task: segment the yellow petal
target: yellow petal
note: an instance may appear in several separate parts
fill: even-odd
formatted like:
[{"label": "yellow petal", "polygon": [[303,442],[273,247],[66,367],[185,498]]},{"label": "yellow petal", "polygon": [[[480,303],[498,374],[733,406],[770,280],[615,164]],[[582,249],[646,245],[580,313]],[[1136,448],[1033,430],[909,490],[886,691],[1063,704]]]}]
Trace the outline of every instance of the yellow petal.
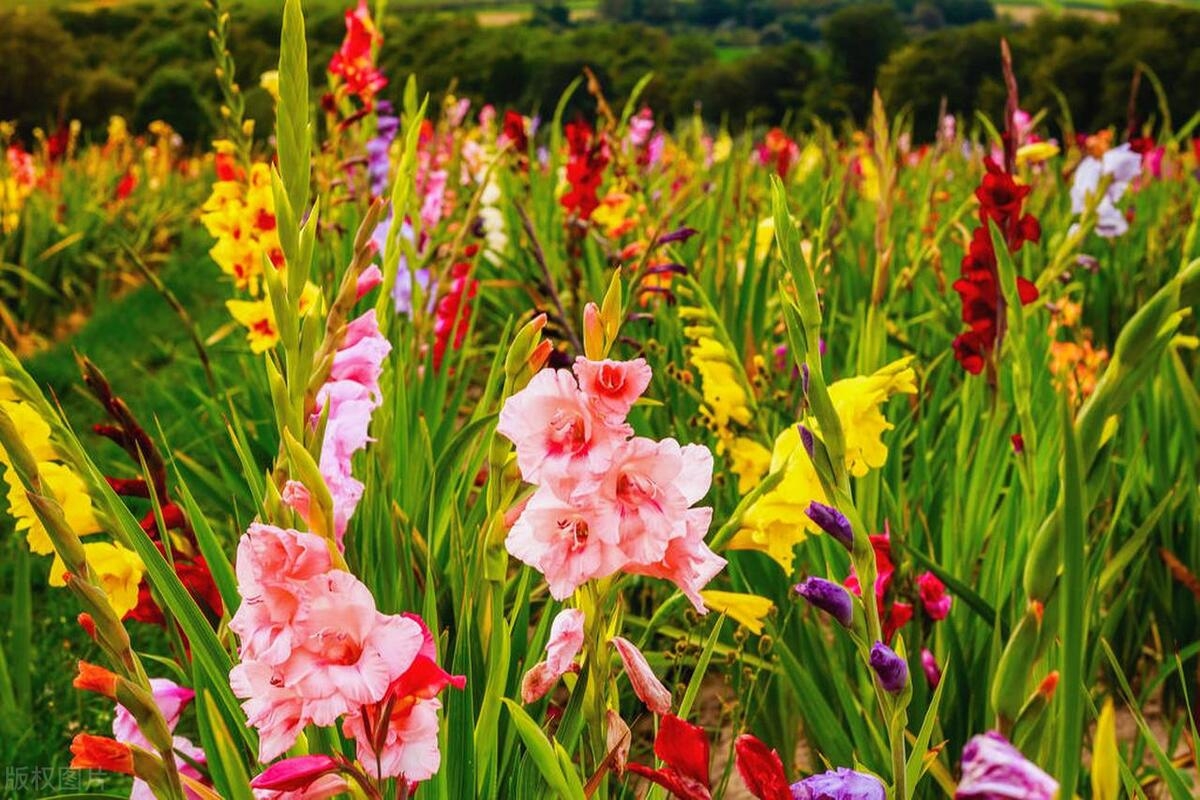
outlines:
[{"label": "yellow petal", "polygon": [[[135,553],[118,544],[105,542],[97,542],[84,544],[85,557],[93,574],[100,582],[117,617],[122,617],[137,605],[138,588],[145,570],[143,563]],[[65,566],[56,554],[48,580],[51,586],[65,586]]]},{"label": "yellow petal", "polygon": [[1117,800],[1120,791],[1119,772],[1120,755],[1117,744],[1113,701],[1109,698],[1104,705],[1098,719],[1094,740],[1091,765],[1091,782],[1094,800]]},{"label": "yellow petal", "polygon": [[765,617],[773,607],[773,602],[758,595],[710,590],[705,590],[700,593],[705,604],[715,611],[724,613],[757,635],[761,634]]}]

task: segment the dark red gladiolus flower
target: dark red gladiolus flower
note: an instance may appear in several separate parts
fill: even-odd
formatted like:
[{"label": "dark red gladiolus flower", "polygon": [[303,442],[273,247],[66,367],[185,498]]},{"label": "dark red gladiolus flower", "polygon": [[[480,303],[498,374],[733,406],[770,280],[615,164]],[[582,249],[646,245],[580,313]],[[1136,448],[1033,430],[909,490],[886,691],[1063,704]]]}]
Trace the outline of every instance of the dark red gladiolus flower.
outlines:
[{"label": "dark red gladiolus flower", "polygon": [[[980,203],[979,224],[974,230],[970,244],[961,264],[961,278],[952,285],[962,301],[962,320],[970,328],[952,341],[955,357],[966,371],[974,375],[982,372],[1002,333],[1004,311],[999,283],[997,261],[989,226],[994,221],[1003,235],[1010,253],[1016,253],[1025,242],[1038,242],[1041,234],[1039,221],[1030,214],[1022,214],[1023,204],[1031,189],[1019,183],[991,158],[985,158],[985,176],[975,194]],[[1017,285],[1020,302],[1025,306],[1038,298],[1036,286],[1024,278],[1017,278]]]},{"label": "dark red gladiolus flower", "polygon": [[759,800],[792,800],[792,795],[779,754],[751,734],[743,734],[735,741],[735,765],[739,774],[750,793]]},{"label": "dark red gladiolus flower", "polygon": [[664,766],[657,769],[633,762],[628,765],[629,770],[664,788],[682,800],[712,800],[709,776],[709,741],[703,728],[689,723],[673,715],[668,714],[662,717],[654,748],[656,757],[664,762]]},{"label": "dark red gladiolus flower", "polygon": [[131,169],[126,171],[118,183],[115,189],[115,198],[118,200],[124,200],[131,194],[138,185],[138,181],[136,173]]}]

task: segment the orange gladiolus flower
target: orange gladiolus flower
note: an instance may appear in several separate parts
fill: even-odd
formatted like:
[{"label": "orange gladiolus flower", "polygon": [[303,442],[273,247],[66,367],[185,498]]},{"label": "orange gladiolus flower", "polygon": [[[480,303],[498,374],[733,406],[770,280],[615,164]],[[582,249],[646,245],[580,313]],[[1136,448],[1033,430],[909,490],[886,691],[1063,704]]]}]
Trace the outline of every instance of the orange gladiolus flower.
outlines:
[{"label": "orange gladiolus flower", "polygon": [[110,738],[78,733],[74,739],[70,748],[74,757],[69,766],[74,769],[96,769],[133,775],[134,771],[133,751],[130,746]]}]

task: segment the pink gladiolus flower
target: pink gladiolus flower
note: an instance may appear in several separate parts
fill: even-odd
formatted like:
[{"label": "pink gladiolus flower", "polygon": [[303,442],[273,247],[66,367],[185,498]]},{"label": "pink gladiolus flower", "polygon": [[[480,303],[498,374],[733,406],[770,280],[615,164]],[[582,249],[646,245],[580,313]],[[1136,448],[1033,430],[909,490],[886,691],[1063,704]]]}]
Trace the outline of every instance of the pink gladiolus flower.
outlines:
[{"label": "pink gladiolus flower", "polygon": [[670,712],[672,699],[671,694],[654,673],[644,656],[634,644],[626,639],[616,636],[609,641],[616,648],[637,697],[655,714],[662,715]]},{"label": "pink gladiolus flower", "polygon": [[713,514],[711,508],[690,508],[710,490],[713,459],[707,447],[634,437],[624,417],[651,380],[650,368],[641,359],[629,362],[579,360],[574,364],[577,379],[565,370],[543,370],[521,391],[509,398],[501,410],[497,431],[514,443],[522,478],[538,487],[512,524],[506,543],[509,553],[545,575],[553,598],[564,599],[586,581],[623,571],[673,580],[700,611],[706,611],[698,591],[727,563],[703,544]]},{"label": "pink gladiolus flower", "polygon": [[665,557],[670,540],[687,536],[687,512],[690,506],[706,494],[711,484],[713,461],[711,452],[705,446],[689,445],[682,447],[672,438],[659,442],[639,437],[627,442],[617,449],[602,486],[602,494],[612,500],[620,515],[620,540],[622,549],[630,561],[644,564],[660,561]]},{"label": "pink gladiolus flower", "polygon": [[242,705],[249,725],[259,732],[259,762],[269,762],[289,749],[307,723],[303,698],[293,689],[284,686],[284,679],[279,669],[262,661],[250,660],[243,654],[241,662],[233,667],[229,675],[230,685],[235,696],[245,699]]},{"label": "pink gladiolus flower", "polygon": [[563,609],[555,618],[551,626],[550,636],[546,646],[546,658],[527,671],[523,677],[521,690],[523,703],[533,703],[542,698],[565,673],[579,669],[574,661],[584,643],[584,613],[577,609]]},{"label": "pink gladiolus flower", "polygon": [[346,717],[342,731],[357,740],[358,758],[368,773],[377,778],[396,777],[414,783],[428,779],[440,766],[437,711],[442,707],[436,696],[449,685],[459,690],[465,686],[465,677],[450,675],[436,665],[436,644],[424,621],[414,615],[407,614],[393,618],[415,626],[419,632],[421,643],[418,651],[399,672],[383,698],[372,706],[364,707],[361,713]]},{"label": "pink gladiolus flower", "polygon": [[572,374],[565,370],[546,369],[538,373],[523,390],[509,398],[500,412],[497,431],[514,443],[521,475],[527,482],[539,484],[544,481],[554,484],[569,482],[568,472],[577,467],[601,470],[606,467],[614,444],[633,431],[623,424],[614,429],[595,416],[587,395],[581,392]]},{"label": "pink gladiolus flower", "polygon": [[350,791],[350,784],[341,775],[333,774],[327,774],[316,779],[302,789],[288,790],[254,789],[254,797],[258,800],[329,800],[343,795]]},{"label": "pink gladiolus flower", "polygon": [[579,356],[573,367],[580,388],[600,415],[623,419],[651,382],[652,370],[642,358],[624,362],[610,360],[594,361]]},{"label": "pink gladiolus flower", "polygon": [[380,285],[383,277],[379,266],[372,264],[359,275],[356,284],[356,298],[361,299],[372,290]]},{"label": "pink gladiolus flower", "polygon": [[236,564],[239,591],[244,600],[233,616],[229,628],[240,637],[242,657],[261,661],[267,664],[278,664],[286,660],[292,649],[293,620],[300,606],[300,596],[306,581],[331,569],[330,553],[325,540],[312,534],[280,529],[273,526],[255,523],[251,525],[239,542]]},{"label": "pink gladiolus flower", "polygon": [[581,585],[590,579],[607,577],[619,570],[626,560],[619,546],[619,514],[615,508],[594,495],[573,503],[562,500],[550,487],[544,486],[536,491],[506,538],[506,547],[511,555],[536,569],[546,577],[551,595],[560,600],[567,598]]},{"label": "pink gladiolus flower", "polygon": [[699,613],[707,613],[707,608],[698,592],[726,566],[727,561],[713,552],[703,541],[712,519],[712,509],[707,507],[688,509],[686,520],[686,535],[670,541],[664,558],[658,562],[646,564],[632,564],[626,567],[627,572],[670,580],[678,586]]}]

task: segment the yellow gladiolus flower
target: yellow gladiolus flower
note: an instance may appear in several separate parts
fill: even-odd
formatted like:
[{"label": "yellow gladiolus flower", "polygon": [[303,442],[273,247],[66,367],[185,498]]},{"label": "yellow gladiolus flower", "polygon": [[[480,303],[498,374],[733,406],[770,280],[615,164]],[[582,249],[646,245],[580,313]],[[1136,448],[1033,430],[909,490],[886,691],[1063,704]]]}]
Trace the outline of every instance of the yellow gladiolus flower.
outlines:
[{"label": "yellow gladiolus flower", "polygon": [[1060,151],[1059,145],[1044,141],[1027,144],[1018,149],[1016,155],[1017,164],[1020,165],[1041,163],[1057,155]]},{"label": "yellow gladiolus flower", "polygon": [[279,91],[279,74],[278,70],[270,70],[262,73],[260,77],[260,86],[269,93],[276,103],[280,99]]},{"label": "yellow gladiolus flower", "polygon": [[[0,406],[12,421],[16,429],[21,432],[22,440],[36,461],[49,461],[59,457],[51,443],[51,428],[29,403],[18,400],[10,400],[0,399]],[[9,463],[7,454],[0,445],[0,465]]]},{"label": "yellow gladiolus flower", "polygon": [[[792,571],[794,546],[819,529],[804,513],[812,500],[826,501],[817,472],[802,444],[797,427],[790,426],[777,437],[772,454],[770,472],[785,471],[780,484],[757,501],[743,516],[743,526],[729,542],[730,549],[757,549],[765,552],[790,575]],[[883,433],[894,426],[883,417],[880,406],[895,393],[916,393],[915,371],[909,366],[912,358],[904,358],[887,365],[872,375],[848,378],[832,384],[828,391],[842,426],[846,445],[846,468],[857,478],[886,463],[888,450],[881,437]],[[814,420],[808,420],[810,427],[816,428]]]},{"label": "yellow gladiolus flower", "polygon": [[854,477],[863,477],[871,469],[881,467],[886,461],[888,450],[880,438],[884,432],[894,427],[883,415],[879,407],[893,395],[899,393],[916,394],[915,371],[910,366],[911,356],[890,363],[870,376],[859,376],[838,381],[829,386],[829,396],[841,422],[845,439],[847,468]]},{"label": "yellow gladiolus flower", "polygon": [[700,591],[701,597],[706,605],[717,612],[725,614],[757,635],[762,633],[764,620],[774,606],[770,600],[754,594],[740,593],[711,590]]},{"label": "yellow gladiolus flower", "polygon": [[764,446],[749,438],[737,437],[725,449],[723,443],[717,450],[727,449],[730,460],[730,468],[738,477],[738,492],[744,495],[755,488],[769,469],[772,454]]},{"label": "yellow gladiolus flower", "polygon": [[[226,302],[226,306],[232,317],[247,329],[247,338],[251,351],[257,354],[265,352],[276,345],[279,337],[273,309],[269,300],[263,299],[254,301],[230,300]],[[310,282],[305,288],[300,298],[299,313],[303,316],[316,305],[320,297],[319,289]]]},{"label": "yellow gladiolus flower", "polygon": [[[38,464],[39,473],[45,490],[61,506],[67,524],[80,536],[98,532],[100,527],[84,481],[67,466],[52,462]],[[49,536],[28,500],[24,487],[13,468],[6,471],[5,480],[8,485],[9,512],[16,521],[16,531],[26,531],[27,541],[31,551],[38,554],[49,554],[55,552]]]},{"label": "yellow gladiolus flower", "polygon": [[[84,544],[85,556],[91,570],[106,592],[109,602],[117,616],[122,617],[135,607],[138,601],[138,587],[145,571],[144,564],[135,553],[118,544],[105,542],[95,542]],[[66,569],[60,558],[56,555],[50,571],[49,582],[51,586],[61,587],[66,585]]]}]

